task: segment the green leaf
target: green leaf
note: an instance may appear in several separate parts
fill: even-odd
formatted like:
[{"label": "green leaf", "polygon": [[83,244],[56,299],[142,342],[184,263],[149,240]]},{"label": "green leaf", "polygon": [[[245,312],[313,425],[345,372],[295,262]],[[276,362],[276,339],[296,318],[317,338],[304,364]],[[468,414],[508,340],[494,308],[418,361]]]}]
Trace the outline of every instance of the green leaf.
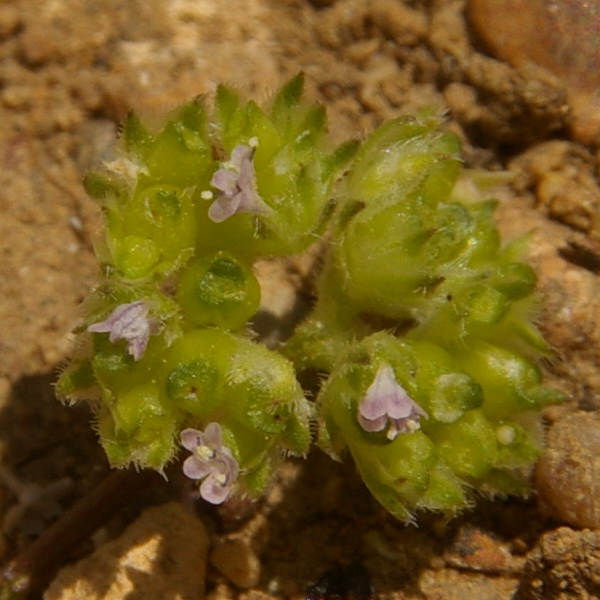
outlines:
[{"label": "green leaf", "polygon": [[237,93],[229,87],[224,85],[219,85],[216,92],[215,105],[218,119],[222,123],[228,123],[239,109],[241,100]]},{"label": "green leaf", "polygon": [[121,135],[126,152],[131,152],[143,159],[146,157],[148,150],[151,146],[154,140],[153,136],[150,133],[144,126],[139,118],[135,113],[131,112],[127,117],[122,127]]},{"label": "green leaf", "polygon": [[122,189],[113,182],[110,177],[104,174],[96,172],[91,172],[86,174],[83,184],[86,193],[96,200],[103,200],[109,197],[115,197],[121,195]]},{"label": "green leaf", "polygon": [[304,73],[300,72],[286,83],[277,94],[274,99],[271,114],[273,120],[279,127],[283,127],[289,117],[290,111],[300,103],[302,96],[304,85]]},{"label": "green leaf", "polygon": [[332,153],[324,158],[323,165],[322,179],[324,182],[329,180],[334,176],[338,174],[341,169],[345,166],[353,159],[360,147],[360,142],[357,140],[350,140],[340,145],[333,153]]}]

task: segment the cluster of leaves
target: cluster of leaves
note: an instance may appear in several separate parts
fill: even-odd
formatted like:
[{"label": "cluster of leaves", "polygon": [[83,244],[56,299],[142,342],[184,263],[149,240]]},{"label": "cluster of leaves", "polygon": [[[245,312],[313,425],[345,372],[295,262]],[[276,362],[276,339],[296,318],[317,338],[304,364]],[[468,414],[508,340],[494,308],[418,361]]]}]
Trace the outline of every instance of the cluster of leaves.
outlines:
[{"label": "cluster of leaves", "polygon": [[[401,118],[382,125],[361,148],[343,185],[342,200],[334,216],[331,249],[319,283],[319,297],[312,313],[296,332],[285,351],[301,369],[314,369],[329,374],[318,396],[321,447],[337,458],[348,448],[367,486],[383,505],[400,518],[410,519],[414,507],[454,513],[468,502],[468,490],[473,488],[495,493],[527,493],[528,468],[537,458],[542,436],[538,415],[541,407],[563,400],[559,393],[542,385],[538,359],[550,351],[534,325],[536,273],[520,260],[524,239],[503,247],[492,218],[495,202],[460,198],[457,183],[461,173],[459,144],[452,134],[440,132],[438,120],[425,117],[419,119]],[[369,428],[360,418],[369,415],[376,417]],[[476,183],[479,174],[463,172],[463,176]],[[383,388],[379,393],[374,396],[374,385]]]},{"label": "cluster of leaves", "polygon": [[[103,280],[85,304],[74,359],[58,381],[58,394],[67,401],[89,400],[96,411],[99,436],[112,465],[133,464],[160,470],[178,453],[180,444],[192,453],[184,463],[185,475],[201,481],[200,492],[207,501],[219,504],[234,492],[260,496],[283,454],[307,454],[316,420],[319,445],[336,458],[349,451],[372,494],[396,516],[407,520],[415,508],[453,511],[465,506],[469,487],[519,494],[527,489],[523,469],[533,463],[539,449],[539,408],[561,398],[543,385],[536,361],[548,349],[531,322],[536,274],[519,260],[520,243],[503,247],[492,221],[494,202],[472,202],[456,197],[455,185],[461,171],[458,142],[431,116],[397,119],[381,126],[362,146],[352,141],[332,150],[327,138],[324,109],[303,103],[301,75],[284,85],[266,111],[223,86],[217,90],[212,113],[201,99],[181,107],[158,132],[147,129],[135,115],[124,124],[120,155],[103,172],[88,175],[86,189],[102,206],[106,219],[106,240],[96,248],[103,268]],[[313,311],[279,353],[255,342],[246,324],[260,305],[260,287],[251,267],[258,258],[301,253],[327,231],[330,241]],[[308,402],[296,376],[308,369],[322,374],[323,383],[314,402]]]}]

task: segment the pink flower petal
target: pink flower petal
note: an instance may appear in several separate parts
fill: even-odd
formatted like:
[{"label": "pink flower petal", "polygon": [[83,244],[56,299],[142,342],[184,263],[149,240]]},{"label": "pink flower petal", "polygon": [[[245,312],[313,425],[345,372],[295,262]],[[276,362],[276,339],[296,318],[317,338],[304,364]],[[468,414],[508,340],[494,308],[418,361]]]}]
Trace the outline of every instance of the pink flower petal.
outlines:
[{"label": "pink flower petal", "polygon": [[368,432],[375,432],[380,431],[384,429],[387,423],[388,419],[385,415],[375,419],[365,419],[359,412],[358,419],[359,423],[364,430]]},{"label": "pink flower petal", "polygon": [[209,208],[208,215],[211,220],[216,223],[219,223],[224,221],[236,214],[239,210],[242,197],[241,192],[231,197],[223,195],[213,202]]},{"label": "pink flower petal", "polygon": [[429,417],[427,413],[417,404],[412,400],[406,391],[396,380],[394,372],[390,365],[382,364],[378,370],[374,380],[367,390],[363,399],[359,404],[357,418],[360,426],[367,432],[379,432],[389,425],[387,437],[392,441],[400,433],[408,433],[419,428],[419,416]]},{"label": "pink flower petal", "polygon": [[191,428],[183,430],[180,435],[180,439],[183,446],[193,454],[183,462],[183,472],[187,477],[197,480],[203,480],[200,486],[200,494],[205,500],[214,504],[218,504],[224,501],[232,491],[239,474],[239,465],[228,448],[222,445],[222,430],[219,423],[213,422],[207,425],[204,432]]},{"label": "pink flower petal", "polygon": [[211,179],[211,185],[223,193],[209,207],[208,215],[211,220],[217,223],[224,221],[238,213],[265,214],[270,210],[258,193],[255,168],[253,161],[254,149],[249,146],[241,144],[233,148],[230,161],[216,171]]},{"label": "pink flower petal", "polygon": [[180,435],[180,440],[183,447],[193,453],[197,446],[202,445],[203,436],[202,432],[191,428],[189,428],[182,431]]},{"label": "pink flower petal", "polygon": [[223,192],[226,196],[230,197],[237,192],[237,188],[238,174],[229,169],[221,168],[215,172],[210,182],[211,186],[216,188]]},{"label": "pink flower petal", "polygon": [[234,167],[239,170],[243,169],[245,163],[249,163],[253,157],[254,149],[250,146],[242,144],[234,147],[231,153],[231,162]]},{"label": "pink flower petal", "polygon": [[[204,444],[214,449],[221,449],[222,441],[222,430],[220,424],[215,422],[212,422],[207,425],[204,432]],[[224,448],[221,450],[226,450]]]},{"label": "pink flower petal", "polygon": [[204,461],[193,455],[185,460],[182,467],[184,473],[188,478],[197,480],[207,476],[211,473],[211,468],[208,461]]},{"label": "pink flower petal", "polygon": [[156,331],[156,323],[147,318],[149,307],[146,301],[137,301],[120,305],[103,321],[90,325],[87,330],[93,333],[108,333],[111,344],[121,339],[127,341],[127,349],[129,353],[137,361],[142,358],[146,350],[150,335]]},{"label": "pink flower petal", "polygon": [[212,504],[220,504],[226,500],[230,493],[231,489],[229,486],[224,486],[217,481],[213,475],[209,475],[202,483],[200,487],[200,494],[203,499]]}]

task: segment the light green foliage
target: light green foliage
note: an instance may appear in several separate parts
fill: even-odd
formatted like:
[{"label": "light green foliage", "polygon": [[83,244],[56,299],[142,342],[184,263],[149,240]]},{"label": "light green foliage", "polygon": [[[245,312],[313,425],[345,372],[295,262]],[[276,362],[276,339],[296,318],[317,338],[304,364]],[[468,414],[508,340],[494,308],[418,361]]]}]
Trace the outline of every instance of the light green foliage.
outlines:
[{"label": "light green foliage", "polygon": [[[102,172],[88,175],[85,189],[100,203],[106,218],[106,240],[97,246],[105,277],[84,306],[85,319],[78,335],[77,354],[58,382],[57,393],[67,401],[90,400],[97,415],[99,437],[113,466],[132,464],[161,470],[179,451],[178,433],[185,428],[205,429],[210,422],[219,422],[226,447],[231,451],[241,470],[240,490],[257,497],[267,484],[280,456],[290,453],[305,455],[310,443],[310,423],[315,408],[304,397],[290,360],[250,340],[245,324],[259,310],[260,288],[251,266],[256,258],[305,250],[325,228],[334,180],[353,154],[354,143],[332,150],[326,139],[324,109],[301,102],[302,76],[296,77],[283,88],[266,111],[223,86],[218,89],[212,114],[202,100],[189,103],[174,113],[159,130],[150,130],[133,114],[124,124],[117,158]],[[238,147],[251,148],[252,156],[235,185],[256,189],[266,210],[257,214],[240,209],[222,222],[214,222],[209,216],[209,206],[220,198],[216,173],[238,176],[232,155]],[[115,316],[115,311],[141,303],[148,315],[132,324]],[[135,330],[142,325],[148,329],[144,334]]]},{"label": "light green foliage", "polygon": [[233,255],[222,251],[193,259],[184,269],[179,280],[177,291],[177,297],[185,319],[196,325],[213,325],[235,330],[242,328],[258,309],[260,302],[260,289],[259,284],[251,269],[237,260]]},{"label": "light green foliage", "polygon": [[[286,84],[265,110],[226,87],[218,87],[212,111],[202,99],[179,108],[158,130],[149,129],[133,114],[123,126],[119,155],[103,172],[88,175],[85,189],[100,203],[106,217],[106,239],[97,246],[104,278],[84,306],[84,322],[78,333],[76,355],[57,383],[58,394],[67,401],[90,400],[97,416],[97,431],[111,463],[161,469],[179,452],[179,433],[192,454],[184,466],[193,478],[204,478],[204,498],[219,503],[236,477],[236,490],[257,497],[269,482],[282,454],[305,455],[311,443],[311,423],[318,422],[318,444],[336,459],[350,454],[371,492],[393,514],[408,521],[417,508],[454,513],[468,504],[470,488],[496,493],[524,493],[527,489],[526,469],[538,456],[540,407],[562,398],[542,385],[537,360],[549,350],[531,321],[535,311],[535,272],[520,261],[524,241],[503,246],[492,220],[493,200],[464,201],[454,189],[461,170],[459,142],[432,116],[398,118],[381,126],[361,146],[351,141],[334,150],[327,141],[324,109],[303,102],[301,75]],[[246,325],[260,306],[260,287],[251,267],[257,258],[301,253],[327,230],[331,239],[318,280],[315,306],[280,353],[253,341]],[[323,382],[314,402],[307,402],[295,374],[310,370],[319,372]],[[375,414],[379,405],[396,403],[408,412]],[[228,488],[207,490],[220,482]]]},{"label": "light green foliage", "polygon": [[[331,249],[319,282],[319,296],[312,314],[297,330],[286,351],[300,367],[330,373],[317,399],[324,425],[320,433],[321,445],[336,457],[348,448],[369,488],[385,507],[400,518],[409,519],[413,509],[424,508],[453,512],[465,506],[468,488],[480,488],[493,493],[523,493],[528,487],[524,468],[535,460],[539,447],[539,420],[530,417],[546,404],[561,401],[561,395],[541,385],[541,373],[535,361],[549,350],[530,320],[535,307],[535,272],[518,260],[522,242],[503,247],[492,220],[493,202],[463,203],[452,194],[459,173],[458,146],[454,137],[440,132],[435,118],[401,118],[382,125],[362,147],[343,186],[344,194],[335,214]],[[429,416],[419,419],[419,429],[388,440],[383,432],[365,432],[355,416],[382,363],[392,366],[397,382]]]}]

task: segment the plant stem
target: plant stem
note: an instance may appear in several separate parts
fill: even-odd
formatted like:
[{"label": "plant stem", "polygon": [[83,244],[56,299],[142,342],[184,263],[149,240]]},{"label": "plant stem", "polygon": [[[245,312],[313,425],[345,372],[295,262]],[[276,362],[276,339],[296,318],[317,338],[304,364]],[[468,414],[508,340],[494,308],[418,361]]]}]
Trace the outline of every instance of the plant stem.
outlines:
[{"label": "plant stem", "polygon": [[10,600],[29,596],[44,589],[65,561],[71,551],[88,538],[145,487],[157,476],[155,472],[149,471],[137,472],[133,469],[109,472],[89,493],[74,504],[59,520],[54,523],[7,565],[0,572],[0,600]]}]

